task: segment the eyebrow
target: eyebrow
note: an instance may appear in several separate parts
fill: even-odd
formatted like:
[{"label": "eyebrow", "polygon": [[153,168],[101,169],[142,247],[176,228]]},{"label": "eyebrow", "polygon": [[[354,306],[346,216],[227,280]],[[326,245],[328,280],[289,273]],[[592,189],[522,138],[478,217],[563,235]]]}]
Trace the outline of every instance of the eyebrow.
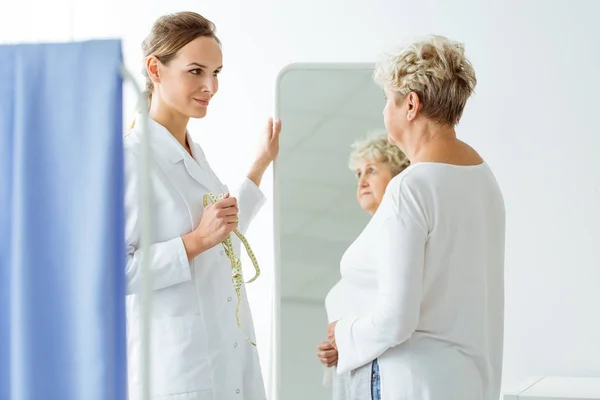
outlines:
[{"label": "eyebrow", "polygon": [[[188,64],[188,66],[196,66],[200,68],[207,69],[209,69],[206,66],[195,62]],[[219,66],[219,67],[214,70],[218,70],[222,69],[223,66]]]}]

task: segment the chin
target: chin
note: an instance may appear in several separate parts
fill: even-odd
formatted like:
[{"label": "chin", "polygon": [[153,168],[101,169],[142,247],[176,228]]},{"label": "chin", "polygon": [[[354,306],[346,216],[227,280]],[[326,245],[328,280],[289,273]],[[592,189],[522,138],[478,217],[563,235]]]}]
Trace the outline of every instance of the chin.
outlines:
[{"label": "chin", "polygon": [[370,212],[369,210],[373,208],[372,206],[373,206],[372,202],[368,201],[360,201],[359,204],[361,208],[362,209],[366,212]]},{"label": "chin", "polygon": [[205,108],[201,109],[194,109],[190,114],[190,118],[204,118],[207,114],[207,109]]}]

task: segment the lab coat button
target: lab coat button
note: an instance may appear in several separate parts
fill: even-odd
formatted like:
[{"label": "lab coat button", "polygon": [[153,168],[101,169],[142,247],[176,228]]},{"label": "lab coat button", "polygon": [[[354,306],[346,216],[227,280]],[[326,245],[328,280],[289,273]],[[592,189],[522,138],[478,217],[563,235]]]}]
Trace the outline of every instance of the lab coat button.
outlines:
[{"label": "lab coat button", "polygon": [[220,255],[224,256],[222,255],[224,255],[224,251],[220,251]]},{"label": "lab coat button", "polygon": [[227,300],[229,302],[231,302],[232,298],[230,297],[228,297]]},{"label": "lab coat button", "polygon": [[236,341],[233,346],[235,347],[233,348],[237,348],[238,347],[238,343]]},{"label": "lab coat button", "polygon": [[237,388],[236,393],[239,394],[240,392],[239,388],[238,390]]}]

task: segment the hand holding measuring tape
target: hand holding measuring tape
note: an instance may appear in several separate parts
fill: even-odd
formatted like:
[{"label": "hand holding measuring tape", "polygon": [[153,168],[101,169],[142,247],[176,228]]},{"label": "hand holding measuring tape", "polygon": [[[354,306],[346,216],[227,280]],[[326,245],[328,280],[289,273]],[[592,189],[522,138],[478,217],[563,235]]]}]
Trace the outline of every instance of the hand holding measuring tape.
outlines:
[{"label": "hand holding measuring tape", "polygon": [[[229,199],[228,195],[207,193],[204,196],[203,201],[205,209],[209,212],[215,212],[226,221],[225,228],[222,223],[217,225],[215,228],[218,234],[213,236],[216,240],[220,240],[227,256],[231,263],[232,269],[232,282],[237,296],[236,319],[238,327],[243,331],[239,315],[241,302],[241,289],[243,282],[243,278],[241,262],[235,251],[230,232],[235,233],[243,244],[253,264],[256,273],[254,277],[246,283],[250,283],[256,280],[260,274],[260,269],[255,256],[247,240],[242,233],[237,230],[238,219],[237,214],[237,204],[235,198],[230,198],[236,202],[232,206],[224,202]],[[253,345],[257,345],[246,335],[246,340]],[[216,208],[217,204],[224,207]],[[236,214],[232,214],[234,210]]]}]

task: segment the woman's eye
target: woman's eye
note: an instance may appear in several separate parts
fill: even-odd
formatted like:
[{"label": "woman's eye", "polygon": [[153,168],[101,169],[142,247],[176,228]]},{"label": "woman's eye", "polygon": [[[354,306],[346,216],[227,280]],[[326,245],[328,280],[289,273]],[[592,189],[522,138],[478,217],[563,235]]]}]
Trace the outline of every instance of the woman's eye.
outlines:
[{"label": "woman's eye", "polygon": [[215,77],[220,74],[221,71],[219,70],[214,72],[213,71],[213,76],[215,76]]},{"label": "woman's eye", "polygon": [[190,70],[190,74],[191,73],[194,75],[199,75],[203,72],[202,71],[201,69],[192,69],[194,70]]}]

